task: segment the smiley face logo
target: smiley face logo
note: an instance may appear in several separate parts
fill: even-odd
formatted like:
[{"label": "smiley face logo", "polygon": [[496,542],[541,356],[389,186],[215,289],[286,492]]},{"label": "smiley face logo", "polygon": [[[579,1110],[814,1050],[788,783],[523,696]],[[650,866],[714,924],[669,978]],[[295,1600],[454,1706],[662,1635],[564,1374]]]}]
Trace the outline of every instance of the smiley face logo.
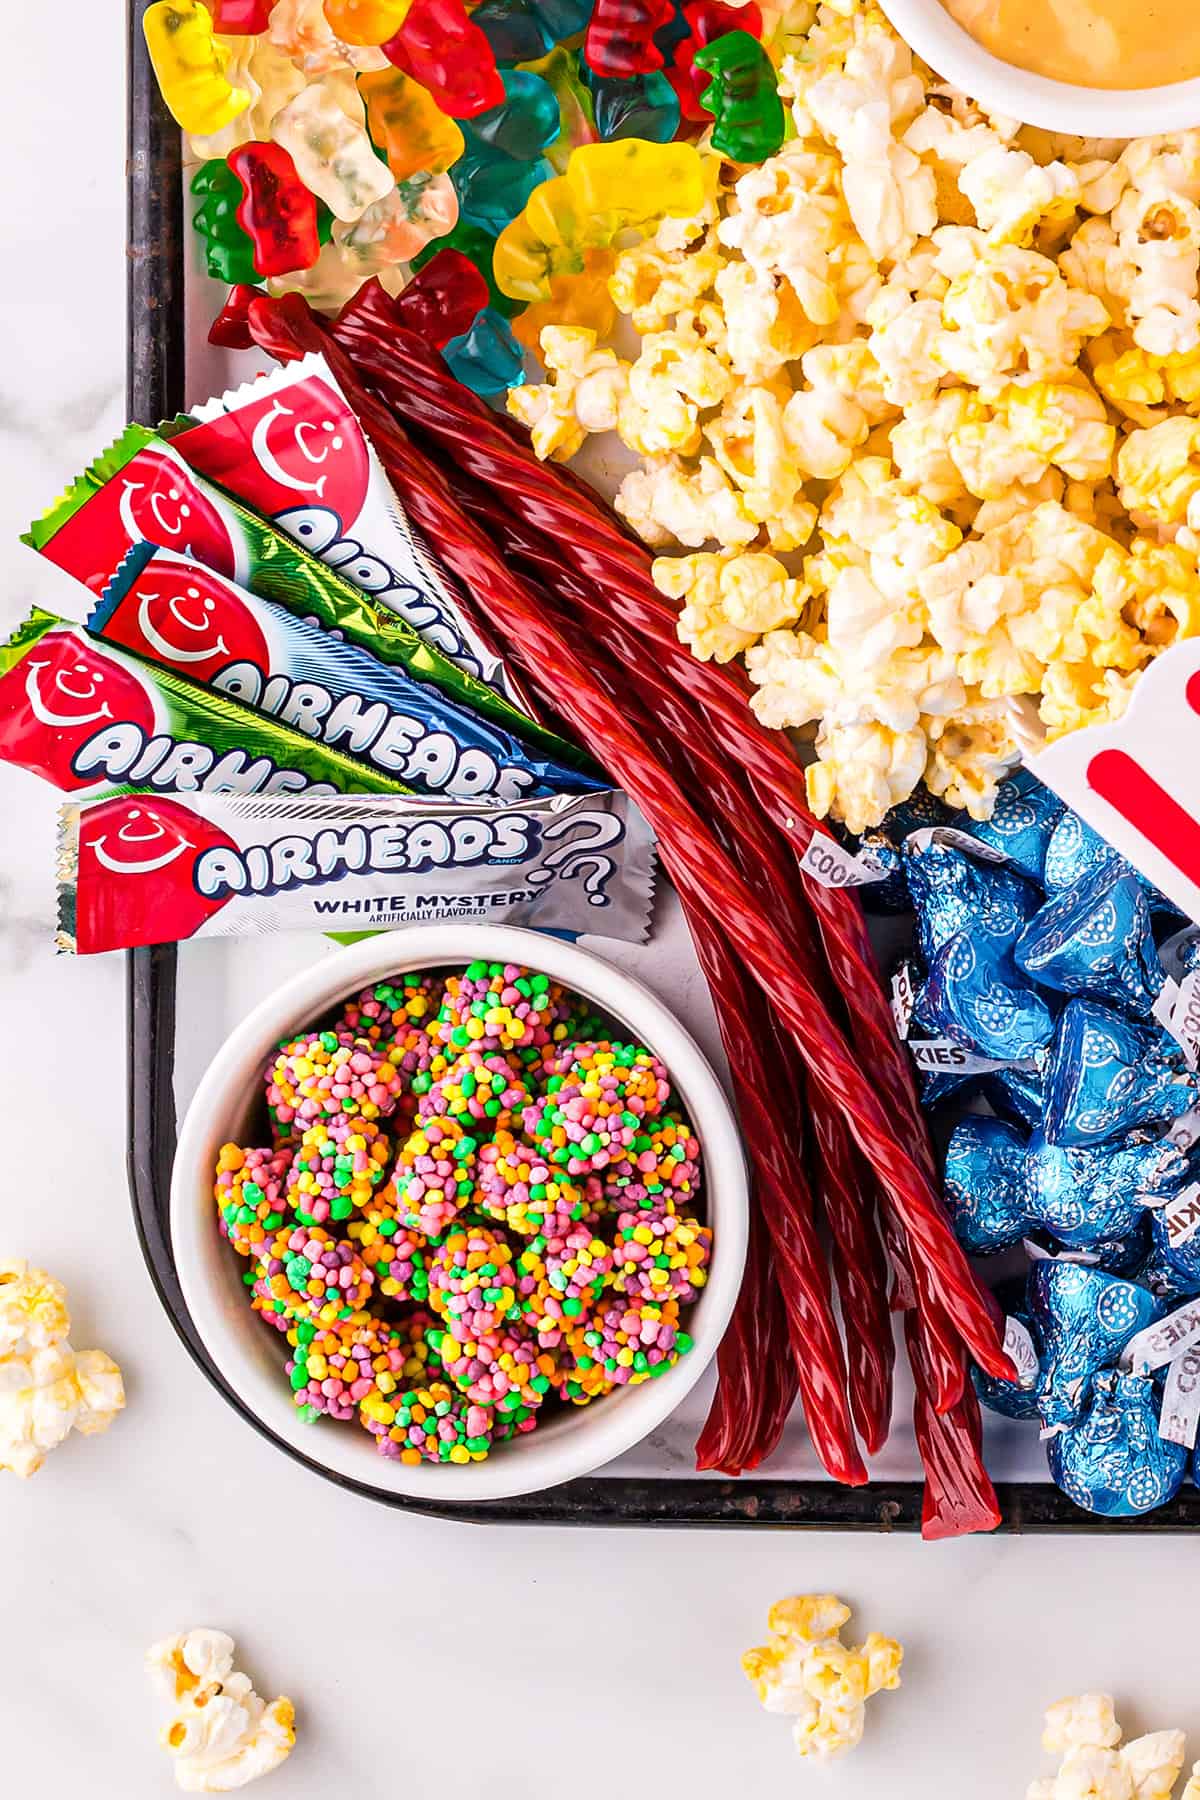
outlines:
[{"label": "smiley face logo", "polygon": [[217,505],[198,487],[188,467],[164,446],[149,446],[141,450],[109,480],[48,540],[43,553],[96,592],[102,591],[127,551],[136,544],[148,542],[184,553],[229,576],[238,576],[237,557],[231,532]]},{"label": "smiley face logo", "polygon": [[113,718],[112,709],[101,696],[106,674],[101,670],[91,669],[83,658],[65,667],[52,656],[28,657],[24,688],[33,716],[39,723],[57,730],[70,730]]},{"label": "smiley face logo", "polygon": [[234,848],[223,832],[179,800],[161,796],[118,797],[83,806],[80,817],[78,877],[76,900],[76,937],[80,951],[97,951],[189,937],[228,902],[228,895],[217,901],[198,895],[192,876],[198,857],[211,847]]},{"label": "smiley face logo", "polygon": [[155,729],[155,706],[152,693],[134,665],[112,654],[78,629],[62,625],[46,631],[0,679],[0,754],[68,791],[97,784],[94,775],[76,773],[75,757],[93,737],[128,725],[150,737]]},{"label": "smiley face logo", "polygon": [[265,674],[269,655],[263,634],[253,612],[254,598],[200,564],[161,550],[152,555],[139,578],[117,604],[105,626],[105,637],[169,668],[177,668],[193,679],[210,680],[233,662],[249,662]]},{"label": "smiley face logo", "polygon": [[[300,375],[260,397],[251,397],[245,405],[181,434],[173,443],[194,470],[215,481],[249,505],[271,517],[304,503],[328,509],[338,520],[338,534],[351,528],[361,513],[369,484],[370,466],[361,428],[338,390],[316,375]],[[246,455],[247,440],[253,457]]]},{"label": "smiley face logo", "polygon": [[165,821],[149,813],[141,806],[130,805],[123,822],[116,831],[93,832],[86,846],[106,870],[119,875],[158,873],[195,846],[190,839],[169,828]]}]

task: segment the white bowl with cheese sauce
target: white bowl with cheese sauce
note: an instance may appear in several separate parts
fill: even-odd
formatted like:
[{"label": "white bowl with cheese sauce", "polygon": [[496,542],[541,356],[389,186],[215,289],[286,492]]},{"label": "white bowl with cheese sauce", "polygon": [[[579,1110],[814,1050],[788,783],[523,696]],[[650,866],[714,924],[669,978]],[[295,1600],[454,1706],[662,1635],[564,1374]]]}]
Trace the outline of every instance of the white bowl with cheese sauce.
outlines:
[{"label": "white bowl with cheese sauce", "polygon": [[[939,75],[989,110],[1051,131],[1088,137],[1123,138],[1163,134],[1200,126],[1200,77],[1150,87],[1126,88],[1070,82],[1038,74],[994,54],[953,18],[941,0],[878,0],[882,9],[905,42]],[[1192,16],[1197,37],[1196,58],[1200,62],[1200,0],[1171,0]],[[1072,0],[1029,0],[1043,17],[1056,8],[1062,12]],[[1153,23],[1155,0],[1146,0],[1147,30],[1165,31],[1163,25]],[[1184,60],[1176,38],[1174,62]]]}]

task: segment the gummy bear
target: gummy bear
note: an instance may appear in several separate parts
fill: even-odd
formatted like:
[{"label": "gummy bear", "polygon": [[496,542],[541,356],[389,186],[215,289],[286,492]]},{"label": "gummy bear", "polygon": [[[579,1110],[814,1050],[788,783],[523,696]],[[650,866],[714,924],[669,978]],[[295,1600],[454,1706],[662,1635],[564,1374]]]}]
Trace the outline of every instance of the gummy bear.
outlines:
[{"label": "gummy bear", "polygon": [[485,33],[499,63],[509,65],[531,61],[543,56],[554,44],[574,36],[585,27],[590,9],[590,0],[483,0],[473,13],[474,20]]},{"label": "gummy bear", "polygon": [[711,141],[714,148],[734,162],[761,162],[779,150],[785,135],[785,113],[778,95],[774,68],[762,44],[743,30],[734,30],[715,40],[695,54],[694,66],[712,77],[700,95],[700,103],[714,118]]},{"label": "gummy bear", "polygon": [[521,211],[536,188],[551,178],[553,170],[543,159],[520,161],[477,143],[470,143],[450,173],[458,196],[461,218],[494,235],[500,233]]},{"label": "gummy bear", "polygon": [[178,124],[189,134],[210,135],[220,131],[249,106],[250,96],[246,90],[232,86],[224,74],[230,51],[216,39],[211,12],[197,0],[156,0],[145,10],[142,22],[146,45],[164,101]]},{"label": "gummy bear", "polygon": [[414,273],[420,270],[442,249],[452,249],[462,253],[477,269],[487,285],[489,306],[508,317],[520,309],[521,303],[503,294],[494,280],[493,257],[496,240],[495,236],[460,218],[453,229],[436,242],[432,243],[411,259],[411,267]]},{"label": "gummy bear", "polygon": [[584,41],[584,59],[593,72],[601,76],[623,78],[662,69],[664,60],[663,54],[654,42],[654,35],[671,20],[674,12],[673,0],[596,0]]},{"label": "gummy bear", "polygon": [[681,112],[680,102],[667,76],[660,71],[653,71],[621,80],[599,77],[593,78],[592,89],[595,123],[600,137],[605,140],[634,137],[653,142],[666,143],[672,141],[679,127]]},{"label": "gummy bear", "polygon": [[678,98],[683,117],[691,122],[707,124],[710,114],[701,104],[700,95],[709,78],[707,72],[695,67],[695,56],[699,50],[723,35],[739,29],[759,39],[762,34],[762,15],[755,0],[748,0],[746,5],[739,7],[720,0],[687,0],[680,13],[680,20],[685,29],[672,54],[672,64],[666,75]]},{"label": "gummy bear", "polygon": [[465,386],[485,397],[502,392],[524,381],[523,353],[515,341],[507,320],[493,309],[485,308],[478,315],[466,333],[452,339],[443,347],[443,357],[453,376]]},{"label": "gummy bear", "polygon": [[464,152],[464,136],[457,123],[442,112],[427,90],[396,67],[359,76],[358,90],[366,106],[368,132],[376,149],[383,151],[388,165],[398,182],[424,169],[436,173],[449,168]]},{"label": "gummy bear", "polygon": [[559,126],[557,134],[546,146],[545,154],[557,173],[564,172],[571,151],[579,145],[596,141],[597,133],[592,96],[586,79],[588,72],[582,68],[577,53],[557,44],[546,56],[524,65],[525,71],[539,76],[554,94],[558,108]]},{"label": "gummy bear", "polygon": [[205,240],[205,262],[208,276],[231,285],[254,284],[258,281],[253,242],[238,223],[237,212],[244,199],[244,191],[237,176],[223,159],[214,159],[203,164],[192,179],[191,192],[203,201],[193,217],[194,228]]},{"label": "gummy bear", "polygon": [[467,140],[520,161],[528,161],[538,156],[559,133],[559,106],[552,89],[540,76],[529,71],[505,70],[501,76],[506,96],[501,104],[473,117],[464,127]]},{"label": "gummy bear", "polygon": [[311,267],[320,254],[316,199],[299,178],[291,157],[281,145],[265,142],[250,142],[232,151],[227,162],[243,187],[243,199],[236,212],[237,221],[252,242],[255,270],[260,277],[268,278]]},{"label": "gummy bear", "polygon": [[476,21],[468,16],[462,0],[414,0],[398,32],[380,47],[390,62],[429,90],[440,109],[454,119],[471,117],[503,102],[504,93],[492,48]]}]

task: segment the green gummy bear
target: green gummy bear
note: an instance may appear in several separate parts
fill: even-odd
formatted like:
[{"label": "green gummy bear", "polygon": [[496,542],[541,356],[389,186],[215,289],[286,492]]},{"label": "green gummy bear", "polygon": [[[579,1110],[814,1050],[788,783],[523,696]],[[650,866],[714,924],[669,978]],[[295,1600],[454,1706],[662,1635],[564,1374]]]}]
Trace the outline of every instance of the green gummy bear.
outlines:
[{"label": "green gummy bear", "polygon": [[738,29],[722,35],[696,52],[693,65],[712,77],[699,96],[700,105],[715,117],[711,140],[714,149],[736,163],[757,163],[778,152],[785,138],[785,111],[778,95],[774,68],[762,44],[747,32]]}]

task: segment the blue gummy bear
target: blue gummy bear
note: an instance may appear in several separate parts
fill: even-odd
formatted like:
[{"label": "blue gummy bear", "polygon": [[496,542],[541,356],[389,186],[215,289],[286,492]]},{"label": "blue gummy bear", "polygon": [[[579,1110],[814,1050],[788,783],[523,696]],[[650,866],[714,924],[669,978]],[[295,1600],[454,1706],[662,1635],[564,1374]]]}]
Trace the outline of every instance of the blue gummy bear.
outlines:
[{"label": "blue gummy bear", "polygon": [[523,162],[481,143],[472,142],[449,171],[459,200],[460,219],[495,237],[521,212],[534,189],[553,176],[554,170],[540,157]]},{"label": "blue gummy bear", "polygon": [[484,0],[472,13],[472,22],[483,30],[499,65],[536,61],[557,43],[583,30],[591,14],[591,0]]},{"label": "blue gummy bear", "polygon": [[680,123],[679,101],[666,76],[659,70],[624,79],[593,77],[590,84],[593,97],[595,123],[600,136],[604,141],[632,137],[659,143],[667,143],[673,140]]},{"label": "blue gummy bear", "polygon": [[452,375],[463,385],[481,396],[492,396],[524,381],[524,360],[521,348],[514,338],[507,320],[491,307],[481,309],[467,332],[449,340],[442,350],[443,358]]},{"label": "blue gummy bear", "polygon": [[524,163],[536,159],[560,132],[560,117],[558,101],[550,85],[538,75],[525,70],[505,69],[501,76],[506,96],[504,102],[459,123],[468,145],[475,143],[479,157],[501,154]]}]

